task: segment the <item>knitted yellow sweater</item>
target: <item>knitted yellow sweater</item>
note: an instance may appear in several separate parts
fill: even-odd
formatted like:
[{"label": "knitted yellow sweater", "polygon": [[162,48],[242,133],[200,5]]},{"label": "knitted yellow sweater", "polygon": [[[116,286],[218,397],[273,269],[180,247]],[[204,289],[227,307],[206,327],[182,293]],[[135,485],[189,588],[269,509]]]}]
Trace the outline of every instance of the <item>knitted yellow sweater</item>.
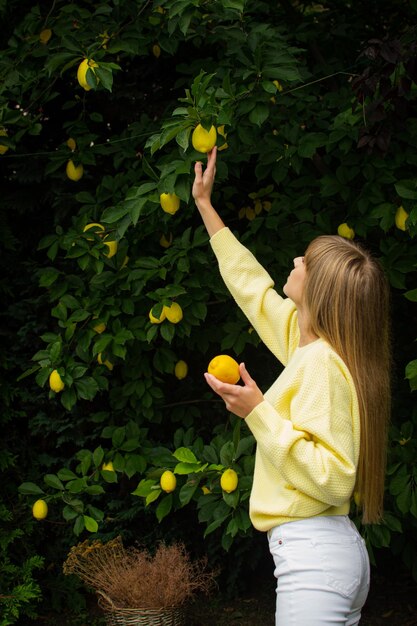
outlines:
[{"label": "knitted yellow sweater", "polygon": [[264,399],[245,419],[257,442],[254,478],[250,501],[250,516],[254,527],[261,531],[267,531],[278,524],[318,515],[343,515],[348,513],[355,481],[359,450],[360,428],[357,396],[352,378],[344,362],[324,340],[319,339],[300,348],[296,306],[290,299],[281,297],[273,288],[274,284],[271,278],[251,253],[234,236],[228,228],[223,228],[211,238],[211,244],[218,261],[221,274],[231,294],[265,344],[285,367],[273,385],[264,395]]}]

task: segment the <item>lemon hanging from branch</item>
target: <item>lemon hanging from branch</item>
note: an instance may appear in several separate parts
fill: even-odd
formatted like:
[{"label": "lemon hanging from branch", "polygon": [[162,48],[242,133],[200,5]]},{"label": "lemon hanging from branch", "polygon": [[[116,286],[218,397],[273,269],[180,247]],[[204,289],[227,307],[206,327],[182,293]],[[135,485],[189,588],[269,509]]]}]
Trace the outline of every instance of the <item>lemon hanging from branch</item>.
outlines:
[{"label": "lemon hanging from branch", "polygon": [[95,76],[94,68],[98,68],[98,64],[92,59],[85,58],[80,64],[77,71],[77,78],[78,82],[83,89],[87,91],[91,90],[92,86],[88,83],[87,78],[87,73],[90,69]]},{"label": "lemon hanging from branch", "polygon": [[215,126],[211,126],[210,130],[207,131],[200,123],[195,128],[192,134],[192,144],[195,150],[202,153],[206,153],[211,151],[216,144],[217,136],[217,132]]}]

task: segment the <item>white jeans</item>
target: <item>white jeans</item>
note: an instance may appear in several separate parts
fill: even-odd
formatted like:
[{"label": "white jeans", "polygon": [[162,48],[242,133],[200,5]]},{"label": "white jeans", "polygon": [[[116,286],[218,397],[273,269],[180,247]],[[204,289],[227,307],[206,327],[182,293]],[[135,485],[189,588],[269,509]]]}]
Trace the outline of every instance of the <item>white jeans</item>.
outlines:
[{"label": "white jeans", "polygon": [[322,516],[291,522],[275,527],[268,532],[269,548],[274,560],[277,585],[276,626],[307,626],[336,625],[353,626],[359,624],[362,608],[369,592],[370,572],[369,560],[364,541],[352,521],[346,516]]}]

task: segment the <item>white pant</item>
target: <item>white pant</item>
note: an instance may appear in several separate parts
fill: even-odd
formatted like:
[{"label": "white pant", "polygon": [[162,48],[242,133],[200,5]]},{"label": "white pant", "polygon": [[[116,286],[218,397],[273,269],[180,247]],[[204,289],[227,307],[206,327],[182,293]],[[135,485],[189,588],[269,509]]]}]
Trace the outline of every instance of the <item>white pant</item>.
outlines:
[{"label": "white pant", "polygon": [[268,532],[269,548],[274,560],[277,588],[276,626],[308,626],[335,625],[354,626],[358,624],[369,589],[370,570],[368,554],[363,540],[352,521],[346,516],[322,516],[288,523],[275,527]]}]

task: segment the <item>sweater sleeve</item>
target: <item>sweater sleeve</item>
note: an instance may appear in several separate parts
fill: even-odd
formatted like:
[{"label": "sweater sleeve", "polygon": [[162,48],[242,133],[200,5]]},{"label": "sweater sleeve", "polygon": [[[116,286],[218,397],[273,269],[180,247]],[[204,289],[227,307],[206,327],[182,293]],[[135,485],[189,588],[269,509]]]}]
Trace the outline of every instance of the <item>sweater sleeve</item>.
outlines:
[{"label": "sweater sleeve", "polygon": [[355,484],[358,452],[352,417],[352,383],[346,378],[346,374],[337,359],[330,357],[313,361],[302,373],[302,385],[291,399],[281,398],[280,402],[291,402],[291,419],[283,418],[279,411],[265,398],[247,417],[246,421],[256,440],[259,452],[266,461],[272,473],[277,472],[286,483],[289,489],[295,489],[310,497],[332,506],[340,506],[350,498]]},{"label": "sweater sleeve", "polygon": [[229,228],[225,227],[219,231],[211,238],[210,243],[218,261],[221,275],[228,289],[236,302],[257,332],[261,339],[276,357],[285,365],[298,344],[299,340],[299,330],[295,305],[290,299],[281,297],[274,289],[274,283],[271,277],[257,261],[253,254],[238,241]]}]

